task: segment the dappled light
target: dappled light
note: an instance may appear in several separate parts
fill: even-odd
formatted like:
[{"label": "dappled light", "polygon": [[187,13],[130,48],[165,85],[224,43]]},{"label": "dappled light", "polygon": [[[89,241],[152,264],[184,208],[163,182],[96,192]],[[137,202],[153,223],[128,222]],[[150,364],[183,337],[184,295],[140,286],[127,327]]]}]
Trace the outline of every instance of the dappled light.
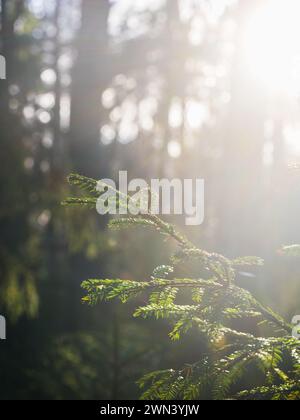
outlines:
[{"label": "dappled light", "polygon": [[[205,400],[299,400],[300,248],[299,214],[300,210],[300,0],[0,0],[0,117],[1,143],[0,166],[1,185],[0,234],[0,399],[103,400],[103,411],[113,410],[120,400],[181,400],[194,401]],[[117,401],[107,407],[105,401]]]}]

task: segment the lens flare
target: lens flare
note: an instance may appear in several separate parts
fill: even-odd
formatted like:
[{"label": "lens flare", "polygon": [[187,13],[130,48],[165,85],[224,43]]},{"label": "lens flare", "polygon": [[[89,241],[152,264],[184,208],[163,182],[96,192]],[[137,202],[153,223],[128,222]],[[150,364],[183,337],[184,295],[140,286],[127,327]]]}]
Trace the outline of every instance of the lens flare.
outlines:
[{"label": "lens flare", "polygon": [[300,27],[299,23],[300,9],[300,0],[267,0],[255,12],[249,19],[244,31],[243,47],[244,49],[246,66],[251,75],[271,91],[279,93],[295,93],[300,90]]}]

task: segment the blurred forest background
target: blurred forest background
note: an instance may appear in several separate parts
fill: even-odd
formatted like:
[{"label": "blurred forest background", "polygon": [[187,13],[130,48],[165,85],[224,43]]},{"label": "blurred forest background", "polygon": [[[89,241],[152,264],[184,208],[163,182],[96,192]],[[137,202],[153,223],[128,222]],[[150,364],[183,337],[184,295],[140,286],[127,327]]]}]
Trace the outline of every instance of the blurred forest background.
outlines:
[{"label": "blurred forest background", "polygon": [[[7,61],[7,80],[0,80],[0,178],[0,314],[7,317],[7,340],[0,343],[0,399],[136,399],[140,393],[134,382],[146,372],[194,361],[206,348],[200,336],[191,333],[181,344],[170,343],[167,324],[132,319],[130,307],[109,303],[92,309],[81,303],[83,279],[99,277],[145,279],[151,275],[153,268],[166,261],[168,246],[148,232],[107,233],[106,221],[94,212],[61,208],[60,202],[69,194],[66,178],[71,171],[92,177],[117,179],[118,170],[128,170],[130,178],[204,178],[206,183],[206,217],[203,226],[186,229],[180,217],[174,220],[199,246],[228,256],[257,255],[266,259],[266,266],[255,275],[241,272],[239,281],[289,320],[300,312],[299,289],[300,268],[296,262],[280,256],[277,251],[282,245],[300,242],[300,174],[289,167],[300,160],[300,69],[299,24],[292,26],[295,4],[293,0],[284,1],[287,13],[271,13],[276,0],[1,0],[1,29],[0,52]],[[267,7],[264,13],[257,12],[263,3]]]}]

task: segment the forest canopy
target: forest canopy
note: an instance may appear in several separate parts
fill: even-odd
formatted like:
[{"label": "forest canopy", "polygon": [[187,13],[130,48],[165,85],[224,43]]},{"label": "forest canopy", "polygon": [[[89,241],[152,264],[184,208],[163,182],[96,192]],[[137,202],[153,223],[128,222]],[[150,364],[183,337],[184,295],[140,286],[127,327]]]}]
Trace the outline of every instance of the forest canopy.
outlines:
[{"label": "forest canopy", "polygon": [[[299,400],[299,361],[300,191],[300,93],[299,0],[0,0],[0,119],[1,141],[0,166],[0,319],[5,321],[6,339],[0,339],[0,399],[99,400],[171,399],[228,399]],[[150,211],[128,217],[102,216],[96,210],[99,191],[95,186],[100,179],[115,182],[115,205],[120,207],[118,177],[123,171],[129,180],[144,180],[148,186],[154,180],[204,181],[200,223],[185,223],[190,214],[154,214]],[[179,190],[169,187],[175,197],[181,198]],[[197,205],[189,194],[189,208]]]}]

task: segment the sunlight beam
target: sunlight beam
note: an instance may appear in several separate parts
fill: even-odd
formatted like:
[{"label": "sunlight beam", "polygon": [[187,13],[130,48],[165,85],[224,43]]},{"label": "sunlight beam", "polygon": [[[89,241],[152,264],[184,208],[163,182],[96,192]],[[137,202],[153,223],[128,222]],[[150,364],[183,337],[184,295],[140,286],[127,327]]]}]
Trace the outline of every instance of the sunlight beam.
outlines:
[{"label": "sunlight beam", "polygon": [[299,58],[300,56],[300,27],[299,23],[300,9],[300,0],[268,0],[259,7],[249,19],[244,31],[243,44],[244,49],[246,66],[251,75],[267,88],[274,93],[294,93],[300,86]]}]

